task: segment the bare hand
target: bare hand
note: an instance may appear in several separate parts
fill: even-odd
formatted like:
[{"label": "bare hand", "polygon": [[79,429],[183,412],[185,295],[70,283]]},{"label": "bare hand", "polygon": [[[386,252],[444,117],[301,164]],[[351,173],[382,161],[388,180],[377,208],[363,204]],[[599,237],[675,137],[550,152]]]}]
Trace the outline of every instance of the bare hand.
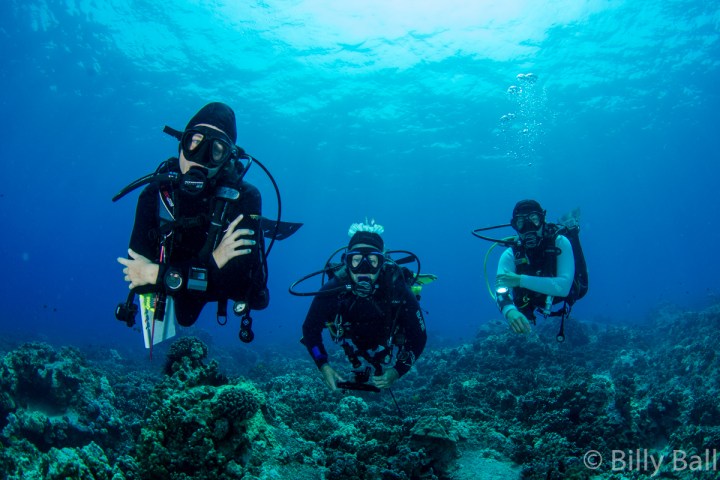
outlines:
[{"label": "bare hand", "polygon": [[337,382],[342,382],[344,381],[340,376],[329,364],[326,364],[321,367],[321,371],[325,384],[333,391],[337,391]]},{"label": "bare hand", "polygon": [[240,238],[244,236],[252,236],[255,232],[249,229],[236,229],[241,220],[245,217],[242,213],[228,226],[220,243],[212,254],[215,261],[219,268],[222,268],[233,258],[251,253],[251,248],[240,248],[257,244],[254,239]]},{"label": "bare hand", "polygon": [[525,316],[519,310],[513,309],[507,312],[507,317],[511,328],[515,333],[524,334],[530,333],[531,330],[529,322]]},{"label": "bare hand", "polygon": [[379,376],[372,376],[372,383],[377,387],[381,389],[390,388],[395,381],[399,378],[399,373],[392,367],[385,370],[383,374]]},{"label": "bare hand", "polygon": [[520,275],[506,270],[503,274],[498,274],[496,277],[496,286],[499,287],[514,288],[520,286]]},{"label": "bare hand", "polygon": [[120,257],[116,260],[125,267],[122,272],[125,274],[124,280],[129,282],[129,289],[149,284],[156,284],[159,271],[159,265],[151,262],[149,259],[135,252],[131,249],[127,249],[130,259]]}]

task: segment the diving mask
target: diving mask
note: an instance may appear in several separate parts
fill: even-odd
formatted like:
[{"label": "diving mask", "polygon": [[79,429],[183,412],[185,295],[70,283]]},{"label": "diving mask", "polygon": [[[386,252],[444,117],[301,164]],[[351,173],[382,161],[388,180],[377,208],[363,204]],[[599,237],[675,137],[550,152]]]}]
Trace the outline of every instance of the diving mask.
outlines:
[{"label": "diving mask", "polygon": [[346,265],[351,272],[357,275],[362,275],[375,274],[379,272],[383,265],[385,260],[383,253],[371,248],[365,248],[361,247],[347,252],[345,258]]},{"label": "diving mask", "polygon": [[531,212],[526,214],[519,214],[514,216],[511,222],[511,226],[517,231],[522,244],[527,248],[534,249],[540,244],[542,236],[542,229],[544,222],[544,214],[539,212]]},{"label": "diving mask", "polygon": [[516,215],[511,221],[511,225],[517,232],[521,233],[539,230],[542,224],[544,219],[542,214],[537,212],[532,212],[532,213]]},{"label": "diving mask", "polygon": [[223,165],[226,161],[232,157],[237,157],[239,153],[238,149],[229,138],[223,132],[213,128],[202,126],[196,126],[183,132],[181,139],[181,148],[184,155],[187,160],[204,166],[211,170],[216,169]]}]

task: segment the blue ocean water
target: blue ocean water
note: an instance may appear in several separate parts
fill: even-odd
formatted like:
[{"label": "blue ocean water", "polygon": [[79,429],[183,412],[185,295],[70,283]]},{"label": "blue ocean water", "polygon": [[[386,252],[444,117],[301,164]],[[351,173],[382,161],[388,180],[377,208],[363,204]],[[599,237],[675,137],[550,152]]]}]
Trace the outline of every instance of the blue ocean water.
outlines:
[{"label": "blue ocean water", "polygon": [[[581,209],[582,240],[590,271],[590,292],[573,310],[580,320],[619,323],[642,322],[662,303],[697,309],[718,300],[716,245],[720,243],[717,221],[719,14],[712,1],[499,1],[391,2],[265,1],[261,2],[181,1],[168,5],[151,2],[5,1],[0,7],[2,137],[3,179],[0,189],[0,251],[5,267],[0,295],[0,324],[5,337],[80,345],[113,343],[142,346],[141,335],[113,319],[114,308],[128,293],[116,257],[125,255],[138,192],[114,204],[109,199],[123,187],[176,153],[177,143],[161,132],[164,124],[179,128],[208,101],[224,101],[237,110],[239,145],[268,166],[281,188],[283,220],[305,223],[297,235],[276,244],[270,258],[271,307],[255,314],[256,344],[278,343],[303,352],[297,341],[310,300],[291,296],[286,289],[296,279],[321,267],[331,252],[347,242],[347,227],[368,217],[385,226],[387,247],[417,252],[424,271],[440,277],[423,294],[431,344],[469,341],[481,325],[500,317],[484,286],[483,263],[489,244],[470,236],[471,229],[508,222],[515,201],[535,197],[554,219],[577,207]],[[219,341],[237,342],[237,325],[217,326],[210,306],[196,324]],[[270,182],[257,167],[248,176],[263,192],[265,215],[274,216],[277,205]],[[498,251],[487,261],[494,272]]]}]

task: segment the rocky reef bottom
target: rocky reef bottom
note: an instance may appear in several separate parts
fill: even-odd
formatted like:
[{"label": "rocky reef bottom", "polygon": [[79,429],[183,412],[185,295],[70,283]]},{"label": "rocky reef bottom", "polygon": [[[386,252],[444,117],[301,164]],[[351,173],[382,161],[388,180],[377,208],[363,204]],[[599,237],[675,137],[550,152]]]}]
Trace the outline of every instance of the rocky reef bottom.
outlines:
[{"label": "rocky reef bottom", "polygon": [[[472,343],[453,348],[428,348],[413,370],[395,384],[392,392],[331,392],[323,385],[314,364],[306,357],[273,350],[258,355],[243,347],[214,351],[211,343],[190,335],[162,348],[162,362],[126,358],[116,350],[81,351],[73,347],[56,348],[44,343],[27,343],[4,350],[0,367],[0,477],[10,479],[233,479],[256,480],[285,479],[551,479],[717,478],[720,467],[720,361],[717,354],[720,304],[697,313],[661,308],[642,326],[614,326],[568,321],[565,343],[555,343],[556,324],[541,322],[531,336],[512,335],[505,325],[485,324]],[[333,365],[347,364],[338,351]]]}]

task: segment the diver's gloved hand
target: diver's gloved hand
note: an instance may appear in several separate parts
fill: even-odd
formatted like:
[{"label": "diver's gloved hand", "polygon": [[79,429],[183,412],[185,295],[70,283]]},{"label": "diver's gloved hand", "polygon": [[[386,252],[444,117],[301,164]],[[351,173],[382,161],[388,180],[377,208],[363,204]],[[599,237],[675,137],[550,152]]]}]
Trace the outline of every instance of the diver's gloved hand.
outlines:
[{"label": "diver's gloved hand", "polygon": [[129,259],[120,257],[116,260],[125,267],[122,272],[125,274],[124,280],[129,282],[129,289],[149,284],[156,284],[159,271],[159,265],[151,262],[149,259],[135,252],[131,249],[128,249]]},{"label": "diver's gloved hand", "polygon": [[372,383],[377,387],[381,389],[390,388],[395,381],[399,378],[399,374],[396,369],[391,367],[385,370],[383,374],[379,376],[372,376]]},{"label": "diver's gloved hand", "polygon": [[245,255],[251,253],[251,248],[239,248],[247,246],[250,247],[256,244],[255,240],[242,238],[241,237],[254,235],[254,231],[247,229],[235,229],[245,216],[241,213],[233,222],[229,224],[221,241],[212,254],[218,268],[223,268],[229,260],[238,256]]},{"label": "diver's gloved hand", "polygon": [[515,333],[524,334],[530,333],[531,329],[530,324],[526,317],[518,310],[513,308],[507,312],[506,318],[509,322],[511,328]]},{"label": "diver's gloved hand", "polygon": [[321,371],[325,384],[333,391],[338,390],[337,386],[337,382],[341,382],[345,381],[329,364],[325,364],[321,367]]},{"label": "diver's gloved hand", "polygon": [[505,270],[504,274],[498,274],[496,277],[496,287],[504,287],[510,289],[520,286],[520,275],[516,274],[516,273]]}]

